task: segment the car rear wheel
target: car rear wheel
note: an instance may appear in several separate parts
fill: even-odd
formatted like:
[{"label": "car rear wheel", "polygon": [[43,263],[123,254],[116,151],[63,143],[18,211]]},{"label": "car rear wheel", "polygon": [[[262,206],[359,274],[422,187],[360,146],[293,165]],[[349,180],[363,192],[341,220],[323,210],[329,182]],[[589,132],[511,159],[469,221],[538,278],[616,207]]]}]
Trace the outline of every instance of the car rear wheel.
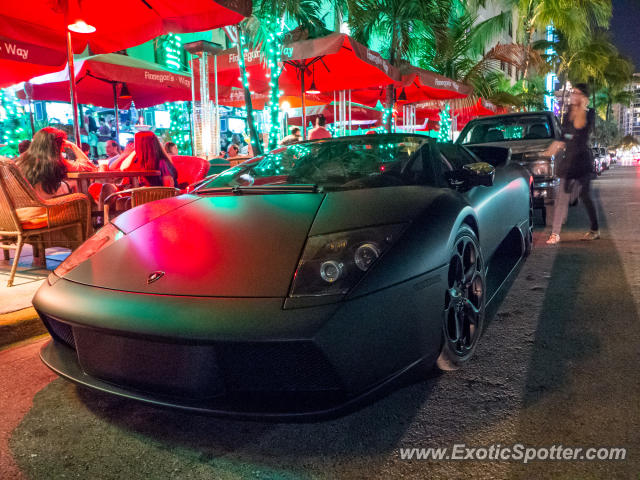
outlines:
[{"label": "car rear wheel", "polygon": [[472,357],[483,328],[485,314],[486,288],[484,263],[477,238],[472,229],[464,224],[457,234],[450,257],[448,273],[448,285],[444,295],[443,330],[443,342],[440,354],[435,365],[441,370],[455,370],[464,365]]}]

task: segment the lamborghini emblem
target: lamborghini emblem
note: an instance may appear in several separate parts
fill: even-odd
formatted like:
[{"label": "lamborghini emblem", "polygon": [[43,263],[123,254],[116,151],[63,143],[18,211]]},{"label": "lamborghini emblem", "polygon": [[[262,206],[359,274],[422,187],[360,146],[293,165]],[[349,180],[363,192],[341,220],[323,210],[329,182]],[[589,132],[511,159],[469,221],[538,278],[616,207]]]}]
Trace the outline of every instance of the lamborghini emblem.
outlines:
[{"label": "lamborghini emblem", "polygon": [[165,272],[161,271],[155,271],[148,276],[147,280],[147,284],[149,284],[153,283],[158,280],[162,277],[164,276]]}]

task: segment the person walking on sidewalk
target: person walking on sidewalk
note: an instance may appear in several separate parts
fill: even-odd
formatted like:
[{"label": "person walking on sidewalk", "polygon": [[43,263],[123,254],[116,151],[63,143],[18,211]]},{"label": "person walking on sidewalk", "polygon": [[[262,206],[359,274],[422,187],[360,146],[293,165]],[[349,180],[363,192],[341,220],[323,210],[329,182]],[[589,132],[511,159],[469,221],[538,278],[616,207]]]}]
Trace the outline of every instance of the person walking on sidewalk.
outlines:
[{"label": "person walking on sidewalk", "polygon": [[593,240],[600,238],[597,216],[594,204],[590,194],[590,185],[593,166],[592,153],[589,147],[589,136],[595,122],[595,111],[588,108],[590,94],[588,84],[575,84],[571,93],[569,114],[563,125],[564,142],[554,142],[545,153],[555,155],[564,143],[566,151],[564,160],[565,164],[561,166],[560,183],[554,205],[552,232],[546,244],[559,244],[561,227],[567,214],[570,195],[576,181],[580,188],[579,197],[586,209],[591,225],[590,230],[582,239]]}]

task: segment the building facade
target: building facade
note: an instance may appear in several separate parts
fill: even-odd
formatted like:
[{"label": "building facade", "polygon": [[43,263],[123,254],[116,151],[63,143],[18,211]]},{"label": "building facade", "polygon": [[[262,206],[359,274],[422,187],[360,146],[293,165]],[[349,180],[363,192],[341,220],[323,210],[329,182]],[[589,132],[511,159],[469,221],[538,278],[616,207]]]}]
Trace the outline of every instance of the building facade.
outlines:
[{"label": "building facade", "polygon": [[618,104],[614,105],[614,116],[617,121],[621,136],[631,135],[640,138],[640,73],[636,73],[634,75],[633,82],[626,88],[633,93],[633,97],[629,106],[626,106]]}]

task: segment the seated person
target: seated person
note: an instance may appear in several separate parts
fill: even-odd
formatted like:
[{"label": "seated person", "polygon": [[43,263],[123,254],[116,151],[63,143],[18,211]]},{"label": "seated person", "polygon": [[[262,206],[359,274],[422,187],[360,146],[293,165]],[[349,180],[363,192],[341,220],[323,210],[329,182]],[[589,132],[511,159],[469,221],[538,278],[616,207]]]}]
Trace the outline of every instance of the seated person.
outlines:
[{"label": "seated person", "polygon": [[77,145],[65,139],[63,143],[63,154],[62,158],[68,172],[76,172],[97,171],[97,166],[92,163],[89,159]]},{"label": "seated person", "polygon": [[27,140],[29,139],[21,141],[18,145],[18,149],[19,155],[20,155],[26,151],[29,147],[31,143],[31,140]]},{"label": "seated person", "polygon": [[116,158],[120,156],[121,152],[120,147],[117,142],[113,140],[108,140],[106,147],[106,155],[110,165]]},{"label": "seated person", "polygon": [[158,170],[162,173],[160,177],[140,177],[140,186],[168,186],[173,187],[177,185],[177,170],[162,147],[158,138],[153,132],[147,131],[142,131],[135,134],[135,144],[134,151],[120,163],[119,170],[123,171],[132,170]]},{"label": "seated person", "polygon": [[134,140],[132,139],[127,142],[124,150],[120,154],[113,157],[109,159],[109,170],[119,170],[122,162],[134,152]]},{"label": "seated person", "polygon": [[[129,145],[114,164],[113,170],[127,171],[144,170],[159,170],[162,174],[158,176],[139,177],[139,183],[140,187],[149,186],[156,186],[177,187],[177,170],[165,152],[158,138],[153,132],[147,131],[137,132],[134,138],[134,148],[128,153]],[[116,191],[131,188],[130,178],[126,178],[118,185],[108,183],[102,184],[94,184],[89,187],[89,192],[92,198],[100,205],[103,200]]]},{"label": "seated person", "polygon": [[85,156],[90,159],[90,152],[91,148],[89,144],[87,143],[82,143],[81,145],[81,149]]},{"label": "seated person", "polygon": [[35,133],[30,147],[18,157],[16,163],[24,176],[34,188],[37,194],[44,200],[70,193],[72,188],[64,181],[67,171],[62,155],[62,150],[66,140],[66,135],[63,131],[50,127],[46,127]]},{"label": "seated person", "polygon": [[166,142],[164,147],[167,154],[171,156],[175,155],[179,155],[179,153],[177,145],[173,142]]},{"label": "seated person", "polygon": [[280,145],[288,145],[299,142],[303,139],[302,138],[301,131],[299,127],[295,127],[291,130],[291,134],[290,134],[286,136],[280,141]]},{"label": "seated person", "polygon": [[237,145],[233,144],[231,144],[228,149],[227,154],[227,158],[233,158],[239,156],[239,148]]}]

